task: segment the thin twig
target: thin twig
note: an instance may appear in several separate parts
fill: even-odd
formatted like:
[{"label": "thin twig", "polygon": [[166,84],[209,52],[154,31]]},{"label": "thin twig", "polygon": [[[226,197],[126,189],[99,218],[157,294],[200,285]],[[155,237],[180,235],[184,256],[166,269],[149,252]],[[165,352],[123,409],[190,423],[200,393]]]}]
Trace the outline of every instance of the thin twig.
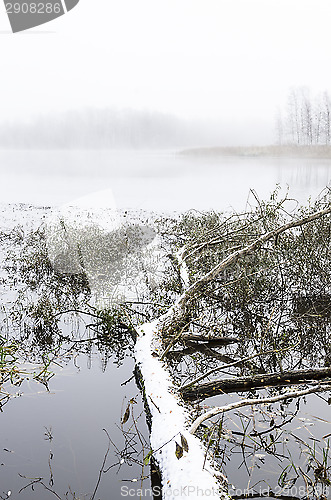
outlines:
[{"label": "thin twig", "polygon": [[96,494],[100,483],[102,474],[104,471],[104,467],[110,450],[110,446],[111,440],[109,435],[106,429],[103,429],[103,430],[106,434],[108,438],[108,445],[102,464],[101,468],[100,468],[97,482],[96,486],[90,500],[94,500]]},{"label": "thin twig", "polygon": [[210,375],[218,371],[222,371],[226,369],[251,360],[262,355],[264,355],[276,353],[285,352],[294,348],[300,343],[300,339],[295,345],[283,349],[264,351],[266,352],[260,352],[251,356],[247,357],[231,363],[214,368],[210,370],[204,374],[198,377],[193,381],[181,387],[179,391],[184,391],[190,388],[194,385]]}]

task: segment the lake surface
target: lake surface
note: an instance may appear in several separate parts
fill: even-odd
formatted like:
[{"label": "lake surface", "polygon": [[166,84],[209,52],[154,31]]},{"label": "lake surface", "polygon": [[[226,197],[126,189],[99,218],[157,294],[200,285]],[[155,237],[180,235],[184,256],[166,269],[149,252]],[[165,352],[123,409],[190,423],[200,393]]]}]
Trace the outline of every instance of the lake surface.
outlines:
[{"label": "lake surface", "polygon": [[[39,477],[47,487],[54,490],[62,499],[90,499],[97,485],[99,474],[108,445],[107,431],[112,441],[104,469],[110,470],[102,475],[95,499],[121,498],[121,487],[128,484],[139,485],[142,471],[141,462],[149,450],[148,446],[143,450],[141,445],[129,433],[130,446],[126,446],[121,421],[129,400],[135,398],[134,415],[142,439],[148,443],[148,433],[139,391],[132,377],[134,362],[132,355],[126,344],[119,346],[115,351],[103,346],[102,342],[89,344],[85,341],[91,336],[96,336],[85,326],[91,322],[91,316],[78,318],[69,314],[63,316],[60,326],[61,334],[79,341],[73,348],[73,342],[59,341],[54,335],[45,340],[42,335],[32,340],[28,336],[23,343],[23,350],[16,363],[17,368],[32,375],[17,386],[7,382],[1,387],[0,400],[8,392],[12,397],[3,405],[0,418],[0,498],[18,498],[25,500],[55,498],[54,494],[48,491],[36,481]],[[38,228],[44,219],[47,210],[21,205],[3,205],[1,206],[0,231],[9,232],[11,228],[21,226],[27,235],[30,230]],[[7,325],[8,313],[15,309],[16,289],[1,283],[1,279],[5,274],[2,268],[5,262],[6,249],[13,250],[16,246],[10,242],[0,247],[0,336],[20,339],[23,333]],[[43,384],[33,379],[33,374],[42,371],[41,355],[46,352],[46,359],[53,359],[48,369],[55,375],[49,380],[48,391]],[[123,429],[132,433],[133,421],[131,417]],[[149,466],[144,483],[149,487]]]},{"label": "lake surface", "polygon": [[179,155],[174,152],[61,151],[0,151],[1,203],[25,203],[51,206],[70,203],[77,198],[91,196],[92,203],[107,204],[107,189],[112,191],[118,208],[127,208],[160,212],[180,211],[192,209],[205,210],[226,210],[232,207],[238,211],[244,210],[249,196],[249,190],[253,188],[261,199],[268,197],[278,182],[283,188],[290,187],[290,196],[304,203],[310,196],[315,197],[331,180],[331,160],[252,158],[195,158]]},{"label": "lake surface", "polygon": [[[49,385],[49,392],[40,384],[34,381],[26,382],[16,390],[20,396],[10,400],[4,407],[0,417],[1,426],[0,435],[1,444],[0,453],[0,493],[12,491],[12,498],[21,498],[25,500],[55,498],[41,484],[28,487],[19,493],[20,490],[31,483],[33,478],[43,478],[46,485],[53,488],[61,498],[74,498],[69,494],[65,496],[70,489],[81,499],[90,499],[96,486],[99,472],[109,443],[103,428],[108,431],[114,444],[122,451],[124,447],[124,440],[120,429],[121,411],[124,411],[129,398],[137,396],[137,417],[142,410],[137,388],[133,381],[123,388],[120,384],[129,377],[134,366],[133,359],[127,359],[122,367],[118,368],[110,361],[105,371],[101,370],[99,353],[93,353],[91,364],[89,357],[82,355],[75,357],[75,365],[72,361],[61,369],[53,365],[51,369],[55,374]],[[140,478],[142,468],[127,460],[120,466],[121,457],[116,456],[116,449],[112,444],[106,466],[118,464],[103,475],[96,498],[104,499],[119,498],[122,485]],[[146,427],[142,415],[140,422],[142,430]],[[48,440],[48,431],[53,437],[52,441]],[[52,453],[51,464],[48,462]]]},{"label": "lake surface", "polygon": [[[248,191],[253,188],[261,199],[269,196],[278,183],[285,189],[290,186],[290,196],[304,202],[310,197],[315,198],[331,180],[331,162],[326,160],[231,158],[209,159],[182,157],[173,152],[47,151],[0,151],[1,204],[3,208],[0,229],[13,227],[17,221],[12,204],[22,203],[32,205],[28,210],[30,219],[41,220],[41,212],[32,206],[60,206],[85,196],[85,204],[109,207],[112,192],[118,208],[159,212],[181,211],[190,209],[205,210],[244,210],[248,200],[254,202]],[[49,382],[49,393],[40,383],[25,381],[21,387],[5,388],[18,396],[6,403],[0,416],[0,498],[6,498],[6,492],[12,491],[11,497],[25,500],[55,498],[39,484],[32,485],[34,478],[43,477],[46,485],[57,491],[61,498],[74,498],[69,489],[76,493],[76,498],[91,498],[108,444],[108,439],[103,429],[107,430],[113,440],[107,462],[108,466],[124,461],[103,474],[96,497],[102,500],[119,499],[121,485],[136,486],[143,469],[121,453],[124,445],[120,422],[128,400],[136,397],[135,414],[142,413],[142,406],[134,380],[123,386],[120,385],[131,377],[134,363],[128,352],[120,368],[111,357],[105,369],[102,364],[103,354],[94,348],[90,354],[78,353],[60,366],[50,366],[55,375]],[[295,420],[296,424],[308,439],[314,427],[318,439],[330,432],[327,403],[312,394],[297,416],[307,420]],[[229,478],[238,488],[247,485],[247,475],[244,470],[240,479],[237,470],[242,464],[242,456],[238,453],[233,455],[232,465],[229,469]],[[257,465],[255,481],[262,480],[266,474]],[[148,435],[142,414],[139,426],[143,434]],[[62,327],[73,332],[77,328],[68,324]],[[144,488],[149,486],[147,467]],[[233,399],[226,395],[221,404]],[[272,478],[280,471],[270,473]],[[320,407],[316,419],[317,403]],[[49,441],[49,431],[54,438]],[[30,485],[19,493],[20,489]]]}]

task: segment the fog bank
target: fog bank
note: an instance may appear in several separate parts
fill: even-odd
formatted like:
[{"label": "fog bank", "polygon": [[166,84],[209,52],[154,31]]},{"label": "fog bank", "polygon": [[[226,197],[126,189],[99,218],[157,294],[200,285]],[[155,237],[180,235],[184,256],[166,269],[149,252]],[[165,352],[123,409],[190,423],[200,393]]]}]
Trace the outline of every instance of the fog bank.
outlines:
[{"label": "fog bank", "polygon": [[269,144],[274,141],[273,124],[236,122],[230,123],[221,120],[217,121],[189,120],[173,115],[155,111],[126,109],[121,110],[108,108],[87,108],[89,109],[74,110],[58,114],[51,114],[40,116],[25,122],[18,120],[0,124],[0,148],[5,149],[136,149],[170,149],[186,147],[207,146],[229,146],[236,145]]}]

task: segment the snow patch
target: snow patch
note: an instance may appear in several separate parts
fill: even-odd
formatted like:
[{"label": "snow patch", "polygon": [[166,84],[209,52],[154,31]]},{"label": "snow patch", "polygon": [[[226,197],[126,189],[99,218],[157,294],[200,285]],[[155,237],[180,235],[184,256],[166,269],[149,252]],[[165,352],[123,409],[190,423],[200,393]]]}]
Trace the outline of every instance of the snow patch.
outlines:
[{"label": "snow patch", "polygon": [[185,250],[185,247],[184,247],[178,251],[176,255],[179,265],[180,276],[185,288],[188,288],[190,284],[189,274],[188,267],[187,267],[185,259],[183,258],[183,254]]}]

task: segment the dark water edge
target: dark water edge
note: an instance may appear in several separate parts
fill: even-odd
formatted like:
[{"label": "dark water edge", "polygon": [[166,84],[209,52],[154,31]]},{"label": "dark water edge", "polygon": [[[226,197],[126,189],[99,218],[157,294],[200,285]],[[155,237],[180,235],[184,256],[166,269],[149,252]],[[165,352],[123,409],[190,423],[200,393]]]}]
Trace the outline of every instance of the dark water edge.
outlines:
[{"label": "dark water edge", "polygon": [[[0,416],[1,425],[0,474],[0,495],[4,492],[12,491],[12,498],[33,499],[55,497],[38,484],[34,485],[35,491],[28,487],[18,495],[19,490],[30,482],[29,478],[43,477],[46,485],[51,486],[63,498],[69,487],[80,498],[90,498],[97,483],[99,471],[108,445],[108,439],[103,429],[107,430],[114,444],[122,451],[124,440],[120,428],[121,418],[129,399],[134,398],[137,402],[134,408],[137,418],[142,411],[142,407],[139,392],[133,380],[122,388],[121,384],[130,378],[134,364],[132,358],[126,358],[122,366],[118,368],[110,360],[104,372],[100,369],[100,355],[94,354],[90,366],[90,359],[85,355],[80,355],[61,369],[55,367],[55,374],[49,384],[49,392],[39,383],[32,381],[26,381],[16,390],[21,396],[10,399]],[[96,497],[101,499],[120,498],[120,487],[131,481],[140,478],[142,469],[129,459],[125,459],[123,464],[115,466],[102,476]],[[105,468],[122,461],[111,444]],[[143,414],[138,421],[139,426],[146,435],[145,419]],[[51,463],[52,475],[49,464],[50,452],[52,456]],[[54,438],[49,440],[50,433]]]}]

